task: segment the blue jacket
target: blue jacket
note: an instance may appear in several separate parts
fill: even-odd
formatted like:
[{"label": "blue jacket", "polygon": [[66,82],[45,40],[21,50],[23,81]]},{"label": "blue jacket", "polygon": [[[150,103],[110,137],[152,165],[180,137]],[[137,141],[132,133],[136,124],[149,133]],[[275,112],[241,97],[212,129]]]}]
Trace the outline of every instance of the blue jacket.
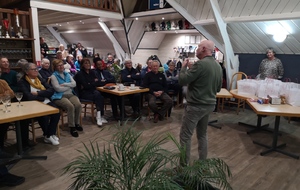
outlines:
[{"label": "blue jacket", "polygon": [[[61,84],[66,83],[70,83],[71,81],[70,77],[72,76],[67,72],[64,71],[63,73],[65,77],[64,76],[64,80],[56,70],[53,74],[57,79],[60,85]],[[59,92],[55,91],[51,98],[53,100],[57,99],[61,99],[63,95],[63,92]],[[73,93],[74,95],[74,90]]]}]

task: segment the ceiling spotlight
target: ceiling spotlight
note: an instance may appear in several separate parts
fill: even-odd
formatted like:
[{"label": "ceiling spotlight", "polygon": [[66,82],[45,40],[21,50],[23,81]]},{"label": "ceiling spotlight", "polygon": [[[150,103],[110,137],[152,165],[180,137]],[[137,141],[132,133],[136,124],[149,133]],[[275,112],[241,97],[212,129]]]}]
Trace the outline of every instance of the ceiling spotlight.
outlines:
[{"label": "ceiling spotlight", "polygon": [[58,23],[55,24],[58,25]]},{"label": "ceiling spotlight", "polygon": [[84,24],[84,22],[81,23]]},{"label": "ceiling spotlight", "polygon": [[164,17],[162,17],[162,20],[164,20]]},{"label": "ceiling spotlight", "polygon": [[70,24],[68,21],[67,24]]},{"label": "ceiling spotlight", "polygon": [[138,20],[138,17],[136,17],[135,20]]},{"label": "ceiling spotlight", "polygon": [[158,33],[156,31],[153,33]]},{"label": "ceiling spotlight", "polygon": [[59,26],[62,26],[60,23]]},{"label": "ceiling spotlight", "polygon": [[83,22],[81,20],[78,22]]}]

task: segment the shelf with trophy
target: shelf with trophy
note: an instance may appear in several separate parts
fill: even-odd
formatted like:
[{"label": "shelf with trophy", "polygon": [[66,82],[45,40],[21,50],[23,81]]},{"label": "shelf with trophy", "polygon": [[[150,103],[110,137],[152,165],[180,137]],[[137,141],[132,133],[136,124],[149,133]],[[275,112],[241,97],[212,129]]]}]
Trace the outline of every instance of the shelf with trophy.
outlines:
[{"label": "shelf with trophy", "polygon": [[14,68],[14,67],[18,67],[17,62],[20,59],[25,59],[31,62],[35,63],[34,44],[34,40],[32,36],[31,15],[29,11],[23,11],[16,9],[2,9],[1,7],[0,12],[0,55],[8,58],[10,62],[10,66]]}]

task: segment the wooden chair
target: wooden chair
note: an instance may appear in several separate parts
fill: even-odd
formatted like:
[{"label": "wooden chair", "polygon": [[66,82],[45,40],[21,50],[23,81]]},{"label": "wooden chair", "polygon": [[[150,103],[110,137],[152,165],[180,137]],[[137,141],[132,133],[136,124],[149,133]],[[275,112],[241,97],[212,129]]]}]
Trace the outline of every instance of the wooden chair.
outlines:
[{"label": "wooden chair", "polygon": [[[31,123],[29,125],[29,130],[32,134],[32,139],[35,144],[37,143],[36,140],[36,131],[34,130],[41,128],[37,122],[37,120],[33,118],[32,120],[31,118]],[[60,129],[58,124],[57,129],[57,134],[56,134],[59,139],[60,137]]]},{"label": "wooden chair", "polygon": [[[96,107],[93,101],[82,99],[80,99],[80,101],[83,106],[84,117],[86,117],[87,110],[90,110],[91,115],[92,119],[92,123],[95,124],[96,122],[95,117],[96,119],[95,112]],[[82,119],[80,119],[80,123],[82,123]]]},{"label": "wooden chair", "polygon": [[[237,81],[241,80],[242,79],[246,79],[248,78],[246,74],[243,72],[237,72],[233,74],[230,82],[230,86],[229,90],[236,89],[237,89]],[[234,101],[230,100],[227,102],[229,105],[229,107],[232,103],[233,104],[237,106],[237,115],[239,114],[240,108],[241,107],[242,107],[244,112],[245,104],[245,100],[243,99],[236,98],[238,99],[236,99]]]}]

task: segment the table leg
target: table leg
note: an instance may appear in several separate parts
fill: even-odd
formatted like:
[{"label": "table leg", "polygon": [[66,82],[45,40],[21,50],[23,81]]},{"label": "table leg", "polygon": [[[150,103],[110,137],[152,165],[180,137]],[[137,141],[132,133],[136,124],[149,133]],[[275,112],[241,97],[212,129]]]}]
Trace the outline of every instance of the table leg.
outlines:
[{"label": "table leg", "polygon": [[124,96],[121,96],[121,110],[122,108],[120,123],[121,127],[123,124],[125,112],[125,107],[124,103],[125,105],[124,100]]},{"label": "table leg", "polygon": [[17,147],[18,155],[20,155],[22,159],[39,159],[46,160],[47,158],[47,156],[29,156],[23,155],[22,142],[21,130],[20,121],[16,121],[15,123],[16,127],[16,131]]},{"label": "table leg", "polygon": [[258,119],[257,117],[257,125],[253,125],[242,122],[238,122],[239,125],[243,125],[248,127],[255,128],[247,132],[247,134],[256,133],[254,132],[262,131],[273,132],[273,130],[266,127],[270,126],[268,125],[270,124],[261,125],[262,119],[262,115],[257,115]]},{"label": "table leg", "polygon": [[278,138],[279,126],[280,120],[280,116],[276,116],[275,121],[275,125],[274,129],[273,138],[272,146],[270,146],[254,141],[252,142],[255,144],[262,146],[266,148],[268,148],[268,150],[261,152],[260,155],[262,156],[273,151],[275,151],[294,158],[297,159],[299,159],[299,155],[294,154],[278,149],[279,148],[286,146],[286,144],[277,145]]},{"label": "table leg", "polygon": [[209,126],[220,129],[223,127],[220,126],[216,126],[218,125],[212,124],[218,122],[218,120],[211,120],[213,121],[209,121],[208,124]]}]

